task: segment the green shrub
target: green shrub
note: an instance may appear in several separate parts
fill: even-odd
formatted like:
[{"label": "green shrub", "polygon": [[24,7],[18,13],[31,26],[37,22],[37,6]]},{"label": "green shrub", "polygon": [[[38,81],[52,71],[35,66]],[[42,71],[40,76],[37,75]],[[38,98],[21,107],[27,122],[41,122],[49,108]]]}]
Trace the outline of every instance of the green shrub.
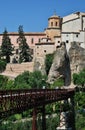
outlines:
[{"label": "green shrub", "polygon": [[55,80],[51,87],[54,88],[59,87],[59,88],[63,86],[64,86],[64,80],[62,78],[58,78],[60,79]]},{"label": "green shrub", "polygon": [[7,84],[8,80],[8,78],[6,76],[0,75],[0,89],[4,89]]},{"label": "green shrub", "polygon": [[45,60],[45,66],[46,74],[48,75],[50,69],[53,61],[54,56],[54,52],[53,54],[47,54]]},{"label": "green shrub", "polygon": [[0,72],[3,72],[6,68],[6,62],[2,60],[0,60]]}]

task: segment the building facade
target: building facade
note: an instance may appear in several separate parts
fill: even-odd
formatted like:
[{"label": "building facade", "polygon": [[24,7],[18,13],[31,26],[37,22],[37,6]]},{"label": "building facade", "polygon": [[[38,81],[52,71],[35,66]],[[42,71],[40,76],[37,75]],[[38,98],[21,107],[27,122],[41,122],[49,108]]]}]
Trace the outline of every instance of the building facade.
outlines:
[{"label": "building facade", "polygon": [[69,49],[71,46],[71,42],[75,42],[73,41],[78,42],[79,42],[80,46],[84,48],[85,48],[85,13],[80,12],[76,12],[76,13],[71,14],[67,16],[63,17],[62,24],[62,31],[61,35],[62,39],[63,40],[61,41],[66,43],[67,51],[69,51]]},{"label": "building facade", "polygon": [[[32,50],[33,55],[33,59],[40,56],[41,55],[42,59],[44,54],[51,53],[56,50],[57,47],[60,46],[61,42],[65,42],[66,44],[67,51],[69,51],[69,49],[71,46],[71,42],[79,42],[80,46],[84,48],[85,48],[85,13],[80,12],[76,12],[76,13],[71,14],[62,18],[59,16],[58,16],[55,14],[52,16],[48,18],[48,27],[42,32],[30,32],[26,33],[26,31],[24,34],[27,41],[27,43]],[[8,33],[8,34],[15,49],[14,51],[14,55],[11,58],[11,63],[13,59],[14,58],[18,60],[19,52],[19,46],[17,42],[17,37],[18,39],[19,35],[17,32],[11,32],[13,33]],[[1,45],[2,41],[3,34],[0,34],[0,43]],[[42,52],[41,50],[42,48]]]},{"label": "building facade", "polygon": [[[47,36],[46,35],[44,32],[34,32],[32,33],[24,33],[25,37],[27,41],[26,40],[27,43],[31,49],[32,50],[32,54],[34,55],[34,51],[35,43],[40,42],[40,38],[41,40],[42,38]],[[9,62],[12,62],[13,58],[17,59],[15,60],[18,61],[19,51],[19,43],[18,45],[17,40],[19,36],[19,35],[20,34],[16,33],[11,32],[13,33],[8,33],[8,35],[11,40],[11,42],[14,48],[14,52],[12,53],[15,55],[11,56],[11,61]],[[1,45],[2,41],[3,34],[0,34],[0,43]]]},{"label": "building facade", "polygon": [[[46,54],[42,52],[44,51],[41,51],[37,48],[36,47],[35,44],[36,46],[36,43],[40,45],[41,47],[42,45],[45,51],[46,49],[46,52],[52,53],[52,49],[53,50],[51,47],[52,45],[53,44],[51,43],[56,41],[56,44],[53,43],[55,49],[55,46],[57,46],[57,42],[58,43],[60,39],[61,24],[60,21],[61,23],[61,18],[59,16],[55,15],[51,16],[48,20],[48,27],[42,32],[30,32],[26,33],[26,31],[24,34],[27,41],[27,43],[31,49],[33,54],[33,60],[36,55],[37,57],[37,53],[36,54],[35,52],[35,48],[36,48],[36,53],[38,50],[38,53],[42,55],[43,57],[43,54]],[[10,60],[11,64],[13,62],[13,58],[14,60],[15,58],[18,63],[19,55],[19,43],[18,45],[17,40],[19,36],[20,35],[16,32],[10,32],[12,33],[8,33],[9,38],[11,39],[11,44],[12,42],[14,49],[14,53],[13,51],[14,55],[12,56],[11,57],[11,62]],[[2,44],[2,40],[3,34],[0,34],[0,45]],[[59,39],[59,40],[54,40],[56,39],[56,35]],[[50,43],[49,41],[50,38]]]},{"label": "building facade", "polygon": [[45,31],[46,35],[51,38],[51,39],[54,43],[54,37],[58,36],[59,38],[61,35],[61,20],[60,16],[58,16],[55,14],[49,18],[48,19],[48,26]]},{"label": "building facade", "polygon": [[36,43],[35,46],[35,50],[34,51],[35,55],[35,59],[37,57],[41,57],[41,58],[45,56],[47,54],[53,53],[55,50],[55,43],[53,42],[48,38],[43,38],[41,42],[40,43]]}]

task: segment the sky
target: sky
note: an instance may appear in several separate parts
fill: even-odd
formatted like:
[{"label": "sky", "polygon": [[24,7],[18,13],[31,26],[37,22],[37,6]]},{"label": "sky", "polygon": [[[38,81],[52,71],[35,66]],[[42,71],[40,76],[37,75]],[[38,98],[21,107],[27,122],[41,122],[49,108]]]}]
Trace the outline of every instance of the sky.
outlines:
[{"label": "sky", "polygon": [[48,18],[53,15],[54,15],[55,11],[58,16],[63,17],[70,14],[78,11],[81,12],[85,12],[85,0],[0,0],[0,33],[3,33],[5,28],[6,28],[8,32],[18,32],[18,28],[20,24],[21,25],[23,26],[23,31],[26,32],[43,32],[46,27],[47,29],[48,23]]}]

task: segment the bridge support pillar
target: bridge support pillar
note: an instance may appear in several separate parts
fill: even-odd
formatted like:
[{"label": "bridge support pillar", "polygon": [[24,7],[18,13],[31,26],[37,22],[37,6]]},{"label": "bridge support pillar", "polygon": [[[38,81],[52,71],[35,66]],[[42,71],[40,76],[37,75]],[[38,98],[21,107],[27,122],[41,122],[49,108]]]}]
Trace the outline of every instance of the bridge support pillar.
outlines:
[{"label": "bridge support pillar", "polygon": [[45,112],[45,105],[43,105],[42,110],[42,130],[46,130],[46,118],[45,115],[46,117]]},{"label": "bridge support pillar", "polygon": [[75,130],[75,116],[74,103],[74,97],[71,97],[69,101],[67,99],[67,102],[65,99],[64,104],[66,102],[71,105],[70,106],[70,107],[68,111],[61,111],[60,116],[60,123],[59,128],[58,126],[56,130]]},{"label": "bridge support pillar", "polygon": [[33,110],[33,117],[32,126],[32,130],[37,130],[37,111],[35,107]]},{"label": "bridge support pillar", "polygon": [[75,107],[74,109],[75,105],[74,102],[74,98],[73,96],[70,100],[72,107],[71,105],[72,111],[71,109],[72,113],[71,123],[72,125],[72,130],[73,130],[77,129],[75,127]]}]

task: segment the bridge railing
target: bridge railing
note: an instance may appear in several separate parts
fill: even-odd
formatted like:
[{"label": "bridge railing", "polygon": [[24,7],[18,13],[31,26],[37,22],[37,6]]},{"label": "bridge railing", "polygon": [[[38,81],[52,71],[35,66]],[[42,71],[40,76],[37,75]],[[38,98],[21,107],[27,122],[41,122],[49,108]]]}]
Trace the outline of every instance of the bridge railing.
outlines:
[{"label": "bridge railing", "polygon": [[1,118],[7,115],[11,115],[15,113],[19,113],[32,108],[37,107],[48,104],[54,102],[67,99],[73,96],[74,94],[74,89],[19,89],[15,90],[0,90],[0,116]]}]

